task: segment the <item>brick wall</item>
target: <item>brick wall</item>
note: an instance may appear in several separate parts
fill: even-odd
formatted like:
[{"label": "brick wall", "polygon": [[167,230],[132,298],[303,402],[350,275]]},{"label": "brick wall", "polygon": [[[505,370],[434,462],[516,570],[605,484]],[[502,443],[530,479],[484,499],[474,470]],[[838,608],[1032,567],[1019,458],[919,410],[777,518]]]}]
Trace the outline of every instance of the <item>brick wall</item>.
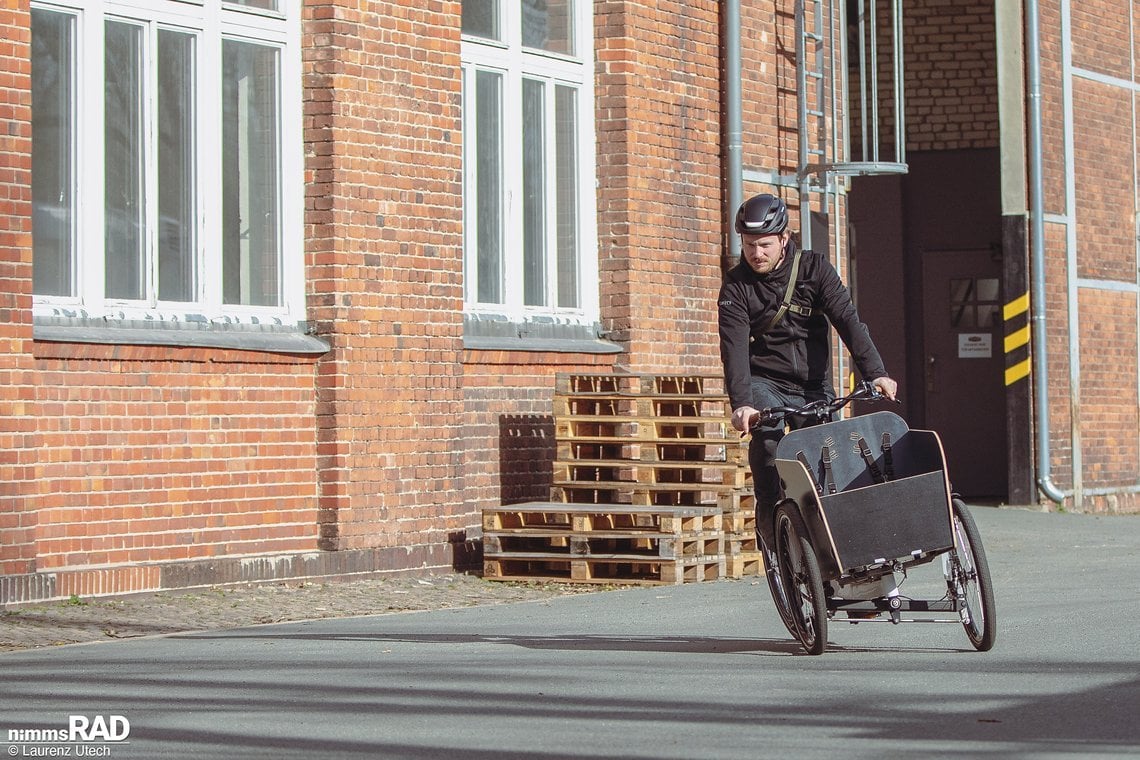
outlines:
[{"label": "brick wall", "polygon": [[544,501],[550,498],[556,444],[552,403],[557,373],[608,373],[613,370],[614,354],[591,355],[537,352],[468,350],[464,358],[464,496],[466,508],[475,515],[484,507],[528,501]]},{"label": "brick wall", "polygon": [[[998,132],[995,23],[993,3],[982,0],[914,0],[904,4],[904,34],[906,42],[906,109],[908,150],[944,150],[996,147]],[[880,76],[889,76],[889,72],[880,71]]]},{"label": "brick wall", "polygon": [[1136,147],[1133,137],[1133,95],[1126,88],[1076,78],[1073,83],[1074,113],[1074,157],[1076,172],[1071,180],[1074,184],[1078,247],[1078,277],[1100,280],[1135,283],[1137,274],[1136,241],[1136,179],[1134,165]]},{"label": "brick wall", "polygon": [[460,82],[460,4],[327,0],[305,3],[305,135],[307,154],[306,228],[310,315],[334,349],[320,363],[317,385],[318,470],[320,474],[321,546],[327,549],[356,549],[442,543],[473,521],[463,496],[461,87]]},{"label": "brick wall", "polygon": [[[1133,81],[1136,62],[1132,17],[1117,3],[1104,1],[1070,4],[1072,81],[1073,176],[1068,177],[1074,195],[1075,257],[1078,286],[1077,320],[1080,338],[1068,347],[1079,361],[1078,421],[1074,432],[1079,434],[1081,487],[1084,492],[1081,508],[1088,511],[1137,511],[1140,507],[1140,457],[1138,407],[1137,272],[1136,232],[1137,122],[1135,96],[1127,82]],[[1067,246],[1051,246],[1047,254],[1050,262],[1067,253]],[[1064,142],[1050,142],[1046,153],[1064,156]],[[1051,343],[1050,350],[1064,351],[1064,347]],[[1051,82],[1054,99],[1059,82]],[[1136,3],[1127,3],[1135,15]]]},{"label": "brick wall", "polygon": [[[903,13],[907,151],[944,150],[997,147],[998,129],[995,19],[993,3],[984,0],[907,0]],[[880,140],[880,158],[893,161],[895,120],[893,99],[894,75],[890,6],[885,0],[877,0]],[[860,160],[861,115],[859,106],[857,33],[853,27],[849,40],[851,126],[854,159]]]},{"label": "brick wall", "polygon": [[1115,291],[1084,289],[1080,292],[1080,319],[1082,334],[1080,350],[1081,366],[1081,407],[1080,430],[1083,472],[1086,488],[1132,484],[1140,471],[1140,453],[1137,449],[1137,432],[1140,428],[1140,400],[1137,395],[1138,366],[1136,345],[1137,301],[1135,294]]},{"label": "brick wall", "polygon": [[1043,176],[1045,214],[1067,214],[1065,188],[1066,176],[1064,144],[1064,107],[1062,86],[1062,47],[1059,32],[1061,22],[1059,6],[1056,2],[1041,2],[1039,6],[1039,21],[1042,31],[1040,46],[1042,90],[1041,95],[1042,125],[1042,143],[1050,148],[1043,151],[1044,177]]},{"label": "brick wall", "polygon": [[27,1],[5,3],[0,11],[0,71],[4,72],[0,90],[0,111],[3,127],[0,131],[0,354],[6,358],[0,368],[0,537],[0,575],[31,572],[35,565],[34,541],[37,516],[33,499],[36,487],[35,472],[40,441],[35,421],[34,378],[30,354],[31,328],[31,189],[29,12]]},{"label": "brick wall", "polygon": [[37,453],[37,570],[193,560],[259,553],[286,553],[315,550],[316,499],[313,478],[315,456],[312,361],[215,350],[38,343],[35,348],[40,447]]},{"label": "brick wall", "polygon": [[715,299],[720,279],[719,261],[722,245],[718,3],[706,0],[699,2],[595,2],[597,80],[596,85],[598,148],[598,220],[601,304],[604,328],[628,350],[620,363],[634,371],[710,369],[719,367],[715,334]]},{"label": "brick wall", "polygon": [[175,586],[448,567],[461,560],[463,531],[477,521],[463,495],[462,307],[459,40],[459,3],[344,2],[304,4],[305,257],[310,321],[333,348],[322,359],[226,350],[32,342],[27,10],[4,12],[7,119],[3,138],[5,229],[1,230],[5,362],[2,371],[4,493],[0,497],[2,601],[20,601],[78,593],[112,593]]}]

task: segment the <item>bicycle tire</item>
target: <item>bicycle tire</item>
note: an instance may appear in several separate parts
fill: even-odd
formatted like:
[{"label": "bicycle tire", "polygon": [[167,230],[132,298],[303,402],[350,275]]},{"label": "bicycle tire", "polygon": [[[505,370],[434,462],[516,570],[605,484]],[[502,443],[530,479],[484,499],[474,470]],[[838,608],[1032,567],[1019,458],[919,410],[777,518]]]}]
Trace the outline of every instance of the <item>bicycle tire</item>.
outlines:
[{"label": "bicycle tire", "polygon": [[827,643],[827,609],[821,571],[805,525],[795,503],[784,503],[777,508],[775,519],[777,554],[782,582],[789,595],[789,610],[795,625],[794,634],[809,655],[819,655],[825,651]]},{"label": "bicycle tire", "polygon": [[760,546],[764,564],[764,572],[772,599],[782,623],[791,635],[798,638],[796,626],[790,610],[783,590],[782,581],[779,576],[779,562],[773,562],[775,549],[770,550],[758,536],[758,542]]},{"label": "bicycle tire", "polygon": [[996,607],[988,563],[981,540],[980,533],[972,515],[960,498],[952,500],[953,516],[954,549],[952,549],[951,576],[948,581],[964,608],[963,627],[972,645],[979,651],[989,651],[995,644],[997,632]]}]

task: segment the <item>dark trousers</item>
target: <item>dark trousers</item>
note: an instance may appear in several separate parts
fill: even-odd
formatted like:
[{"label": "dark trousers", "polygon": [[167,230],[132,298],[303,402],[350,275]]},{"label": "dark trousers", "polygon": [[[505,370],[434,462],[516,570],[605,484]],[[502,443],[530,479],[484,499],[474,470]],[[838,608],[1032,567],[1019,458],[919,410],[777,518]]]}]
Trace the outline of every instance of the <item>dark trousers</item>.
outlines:
[{"label": "dark trousers", "polygon": [[[773,520],[775,507],[783,497],[783,489],[775,464],[776,447],[784,435],[784,423],[779,423],[753,432],[749,449],[749,461],[754,483],[757,530],[769,549],[774,550]],[[770,407],[779,406],[799,407],[810,401],[834,398],[834,391],[825,385],[818,389],[800,389],[791,391],[761,377],[752,376],[753,406],[760,410]],[[804,425],[804,418],[789,418],[787,422],[791,429]]]}]

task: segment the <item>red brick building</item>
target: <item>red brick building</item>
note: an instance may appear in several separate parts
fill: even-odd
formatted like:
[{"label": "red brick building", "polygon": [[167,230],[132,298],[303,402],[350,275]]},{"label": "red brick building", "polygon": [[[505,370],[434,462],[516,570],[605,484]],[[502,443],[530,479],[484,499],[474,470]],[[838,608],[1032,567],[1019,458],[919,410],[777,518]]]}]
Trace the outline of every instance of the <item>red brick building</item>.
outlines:
[{"label": "red brick building", "polygon": [[[484,505],[548,497],[551,480],[554,375],[561,372],[718,372],[714,305],[723,266],[734,257],[726,223],[736,194],[770,190],[812,210],[811,244],[831,251],[906,398],[909,422],[942,430],[967,497],[1036,503],[1042,486],[1072,509],[1136,511],[1140,464],[1137,349],[1136,76],[1131,3],[915,0],[898,17],[889,2],[706,2],[166,0],[7,0],[0,11],[3,130],[0,134],[0,602],[283,578],[335,576],[467,565]],[[1043,225],[1044,309],[1029,308],[1035,222]],[[1030,72],[1041,62],[1042,146],[1033,149]],[[1046,326],[1043,373],[1030,362],[1031,325]],[[1034,195],[1034,155],[1042,156],[1042,194]],[[1031,391],[1039,377],[1048,389],[1045,405]]]}]

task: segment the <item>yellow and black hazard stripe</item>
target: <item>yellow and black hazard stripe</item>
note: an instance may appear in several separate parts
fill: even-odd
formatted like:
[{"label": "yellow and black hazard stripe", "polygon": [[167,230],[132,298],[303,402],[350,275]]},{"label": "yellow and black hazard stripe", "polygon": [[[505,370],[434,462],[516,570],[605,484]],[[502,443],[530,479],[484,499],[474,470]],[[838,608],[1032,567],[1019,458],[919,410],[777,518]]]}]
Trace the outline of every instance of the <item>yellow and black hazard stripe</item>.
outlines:
[{"label": "yellow and black hazard stripe", "polygon": [[1003,318],[1005,330],[1004,346],[1005,362],[1005,386],[1011,386],[1028,377],[1030,373],[1030,357],[1029,294],[1026,292],[1005,304],[1003,310]]}]

